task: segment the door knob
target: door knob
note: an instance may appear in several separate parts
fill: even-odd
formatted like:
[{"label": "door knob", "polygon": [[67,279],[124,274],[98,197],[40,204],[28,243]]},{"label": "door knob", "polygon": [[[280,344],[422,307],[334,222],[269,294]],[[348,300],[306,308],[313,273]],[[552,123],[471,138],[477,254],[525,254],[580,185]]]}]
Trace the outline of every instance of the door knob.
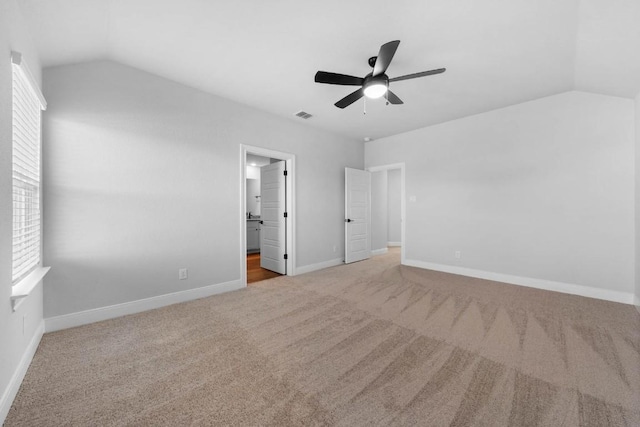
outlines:
[{"label": "door knob", "polygon": [[348,223],[353,221],[350,219],[346,219],[345,222],[349,222]]}]

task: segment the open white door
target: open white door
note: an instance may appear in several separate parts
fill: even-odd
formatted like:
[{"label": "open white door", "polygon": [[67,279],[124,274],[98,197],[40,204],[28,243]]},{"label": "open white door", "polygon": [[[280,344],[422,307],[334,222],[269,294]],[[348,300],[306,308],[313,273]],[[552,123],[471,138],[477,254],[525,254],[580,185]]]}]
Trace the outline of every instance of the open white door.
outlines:
[{"label": "open white door", "polygon": [[370,223],[370,211],[371,177],[370,172],[356,169],[345,168],[345,263],[350,263],[370,258],[371,254]]},{"label": "open white door", "polygon": [[261,213],[260,254],[261,267],[282,274],[286,274],[286,164],[284,160],[261,167],[261,180]]}]

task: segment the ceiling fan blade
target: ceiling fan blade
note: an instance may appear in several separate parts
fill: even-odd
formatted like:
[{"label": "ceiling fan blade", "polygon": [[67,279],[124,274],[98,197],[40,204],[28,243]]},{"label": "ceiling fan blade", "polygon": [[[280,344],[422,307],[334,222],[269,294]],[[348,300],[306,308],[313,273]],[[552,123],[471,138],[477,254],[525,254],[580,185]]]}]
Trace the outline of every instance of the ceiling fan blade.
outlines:
[{"label": "ceiling fan blade", "polygon": [[372,75],[375,76],[385,73],[397,49],[400,42],[399,40],[394,40],[382,45],[378,54],[374,67]]},{"label": "ceiling fan blade", "polygon": [[433,70],[416,73],[411,74],[397,77],[389,79],[389,82],[393,82],[398,81],[412,79],[431,75],[438,74],[442,73],[446,71],[446,68],[442,68],[438,69]]},{"label": "ceiling fan blade", "polygon": [[364,92],[363,88],[361,88],[357,90],[348,95],[337,102],[335,104],[336,107],[344,109],[346,107],[350,105],[359,99],[364,96]]},{"label": "ceiling fan blade", "polygon": [[347,75],[341,74],[322,71],[318,71],[315,76],[315,82],[320,83],[332,84],[339,85],[350,85],[361,86],[364,82],[363,78]]},{"label": "ceiling fan blade", "polygon": [[389,90],[387,92],[387,99],[390,103],[395,105],[402,104],[403,104],[403,102],[399,97]]}]

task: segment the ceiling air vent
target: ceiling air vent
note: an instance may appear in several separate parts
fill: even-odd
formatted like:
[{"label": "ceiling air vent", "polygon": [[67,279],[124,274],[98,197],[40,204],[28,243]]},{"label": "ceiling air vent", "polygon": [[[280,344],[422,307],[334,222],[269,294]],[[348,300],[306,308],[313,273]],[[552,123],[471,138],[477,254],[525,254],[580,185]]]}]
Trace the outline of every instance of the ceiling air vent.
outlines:
[{"label": "ceiling air vent", "polygon": [[308,119],[312,117],[312,115],[304,111],[300,111],[296,113],[295,112],[295,116],[299,117],[303,119]]}]

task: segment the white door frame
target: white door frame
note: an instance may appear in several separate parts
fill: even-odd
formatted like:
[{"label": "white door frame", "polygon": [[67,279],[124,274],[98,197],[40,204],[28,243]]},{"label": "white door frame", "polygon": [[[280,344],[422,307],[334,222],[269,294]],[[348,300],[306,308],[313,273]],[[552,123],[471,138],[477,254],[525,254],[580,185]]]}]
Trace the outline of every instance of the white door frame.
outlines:
[{"label": "white door frame", "polygon": [[275,158],[286,162],[287,174],[288,181],[286,191],[286,207],[288,216],[286,224],[287,263],[287,276],[294,276],[296,272],[295,230],[296,216],[294,211],[295,203],[295,155],[288,153],[273,150],[261,147],[240,144],[240,203],[239,218],[241,218],[240,225],[240,259],[241,283],[245,286],[247,285],[246,256],[246,219],[246,157],[247,153],[265,157]]},{"label": "white door frame", "polygon": [[401,248],[401,264],[405,264],[406,257],[405,254],[405,214],[406,210],[405,189],[405,162],[385,165],[374,166],[366,168],[367,171],[372,172],[386,171],[391,170],[400,169],[401,177]]}]

